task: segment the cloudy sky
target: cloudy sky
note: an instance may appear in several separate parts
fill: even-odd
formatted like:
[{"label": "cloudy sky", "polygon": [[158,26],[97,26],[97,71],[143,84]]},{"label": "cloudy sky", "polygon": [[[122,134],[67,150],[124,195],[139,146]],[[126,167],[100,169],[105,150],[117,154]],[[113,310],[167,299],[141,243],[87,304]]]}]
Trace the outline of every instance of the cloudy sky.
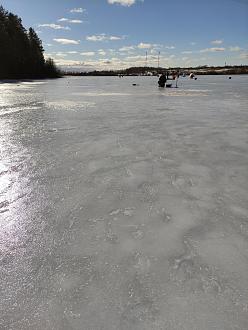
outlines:
[{"label": "cloudy sky", "polygon": [[2,0],[1,2],[5,9],[13,12],[21,17],[26,28],[30,26],[35,28],[43,42],[46,56],[54,58],[57,64],[73,70],[106,69],[126,68],[132,66],[142,66],[146,64],[146,52],[147,54],[147,65],[158,66],[158,54],[160,58],[160,66],[166,67],[173,66],[221,65],[228,64],[248,64],[248,0],[40,0]]}]

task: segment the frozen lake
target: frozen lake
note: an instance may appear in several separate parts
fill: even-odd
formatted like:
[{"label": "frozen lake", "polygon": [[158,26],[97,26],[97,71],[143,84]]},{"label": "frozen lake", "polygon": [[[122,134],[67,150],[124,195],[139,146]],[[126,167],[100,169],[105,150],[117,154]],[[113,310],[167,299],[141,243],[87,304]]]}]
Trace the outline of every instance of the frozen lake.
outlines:
[{"label": "frozen lake", "polygon": [[1,330],[204,330],[214,329],[221,330],[248,329],[248,87],[248,76],[233,76],[230,81],[227,76],[199,76],[197,81],[180,78],[178,89],[157,89],[157,77],[79,77],[54,80],[0,84],[0,326]]}]

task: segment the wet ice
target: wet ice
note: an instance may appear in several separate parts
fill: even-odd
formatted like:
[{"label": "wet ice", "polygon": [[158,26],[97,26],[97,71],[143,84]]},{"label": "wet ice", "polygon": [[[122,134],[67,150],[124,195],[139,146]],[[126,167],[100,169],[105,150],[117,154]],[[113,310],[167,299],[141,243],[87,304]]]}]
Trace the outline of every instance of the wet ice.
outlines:
[{"label": "wet ice", "polygon": [[157,78],[149,77],[98,77],[67,78],[49,81],[8,83],[0,84],[1,159],[0,168],[0,329],[97,329],[101,330],[128,329],[246,329],[248,325],[248,263],[247,259],[248,241],[247,114],[247,93],[248,80],[246,76],[235,76],[231,81],[225,76],[211,76],[192,81],[182,78],[178,89],[157,90]]}]

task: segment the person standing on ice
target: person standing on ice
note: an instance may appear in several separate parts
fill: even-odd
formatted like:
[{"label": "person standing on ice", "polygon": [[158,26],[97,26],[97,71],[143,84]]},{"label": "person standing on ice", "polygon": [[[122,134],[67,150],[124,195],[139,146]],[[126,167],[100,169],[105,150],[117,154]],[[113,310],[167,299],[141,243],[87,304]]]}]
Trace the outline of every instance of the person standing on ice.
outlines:
[{"label": "person standing on ice", "polygon": [[165,86],[166,80],[167,82],[166,75],[163,73],[162,73],[158,81],[159,88],[160,87],[165,87]]}]

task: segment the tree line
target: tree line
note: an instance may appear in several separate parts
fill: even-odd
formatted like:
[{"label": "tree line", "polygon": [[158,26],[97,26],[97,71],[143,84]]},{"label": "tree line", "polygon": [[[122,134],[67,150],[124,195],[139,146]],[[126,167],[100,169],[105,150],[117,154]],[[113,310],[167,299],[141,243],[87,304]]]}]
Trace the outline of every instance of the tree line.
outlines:
[{"label": "tree line", "polygon": [[154,67],[131,67],[126,69],[116,70],[106,70],[96,71],[98,70],[90,71],[78,72],[68,71],[64,72],[64,75],[75,76],[123,76],[152,75],[158,75],[163,72],[167,72],[171,74],[176,71],[177,73],[178,71],[182,74],[188,75],[192,72],[198,75],[223,75],[244,74],[248,74],[248,65],[220,66],[210,66],[204,65],[206,66],[190,67],[172,67],[167,68],[159,67],[160,68]]},{"label": "tree line", "polygon": [[1,5],[0,8],[0,78],[42,78],[49,77],[53,78],[61,76],[58,69],[51,58],[45,60],[44,55],[44,49],[42,45],[42,42],[33,28],[29,28],[28,32],[23,26],[21,18],[14,14],[5,10]]}]

